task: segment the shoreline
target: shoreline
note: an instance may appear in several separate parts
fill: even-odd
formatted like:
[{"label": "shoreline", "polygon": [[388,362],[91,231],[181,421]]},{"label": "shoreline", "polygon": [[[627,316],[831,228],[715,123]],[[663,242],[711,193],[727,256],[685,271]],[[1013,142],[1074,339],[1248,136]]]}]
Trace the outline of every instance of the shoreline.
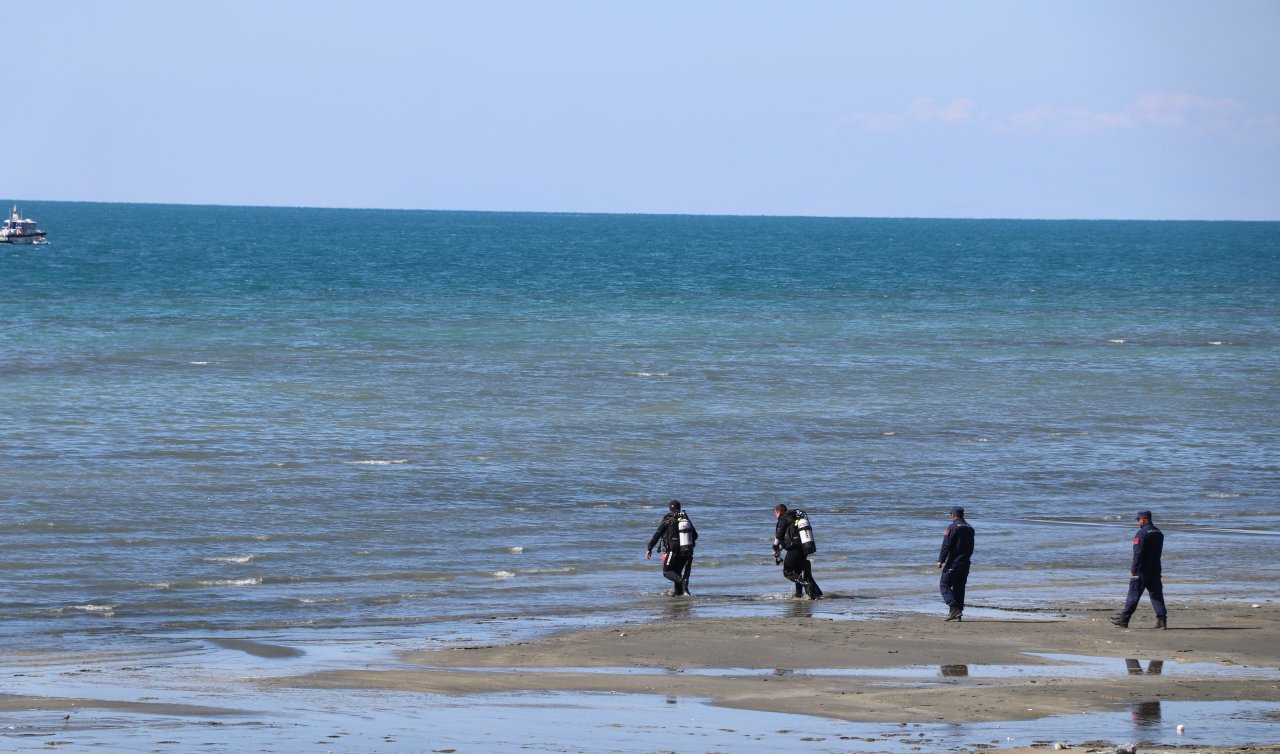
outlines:
[{"label": "shoreline", "polygon": [[[979,609],[959,624],[912,612],[868,617],[807,610],[823,604],[797,600],[787,614],[768,617],[712,617],[694,598],[659,618],[556,631],[521,640],[442,644],[429,635],[397,647],[376,642],[336,651],[333,644],[218,637],[205,639],[206,651],[144,666],[120,655],[89,655],[52,667],[28,656],[13,675],[12,693],[0,693],[0,711],[11,724],[0,740],[143,751],[146,740],[218,743],[233,752],[248,746],[298,746],[312,729],[331,727],[331,737],[389,752],[420,751],[421,736],[448,729],[437,749],[520,751],[560,743],[565,751],[653,751],[653,746],[761,752],[804,745],[807,752],[905,752],[923,750],[1030,752],[1062,742],[1086,751],[1138,740],[1144,749],[1280,753],[1280,672],[1280,611],[1273,602],[1178,604],[1165,632],[1146,627],[1155,622],[1144,605],[1127,631],[1106,622],[1111,610],[1099,604],[1052,611]],[[665,736],[657,733],[673,713],[683,722]]]},{"label": "shoreline", "polygon": [[[857,722],[992,722],[1094,712],[1112,705],[1148,702],[1280,701],[1280,618],[1273,606],[1199,605],[1175,609],[1167,631],[1145,628],[1149,616],[1140,609],[1131,629],[1120,629],[1097,617],[1021,620],[977,618],[956,623],[921,617],[843,622],[824,618],[679,618],[562,633],[516,644],[415,651],[402,658],[414,668],[326,671],[272,682],[309,688],[360,688],[456,695],[525,691],[635,693],[711,699],[713,704],[743,709],[813,715]],[[1089,657],[1113,660],[1115,664],[1089,668]],[[937,667],[937,674],[906,673],[904,669]],[[1147,666],[1136,674],[1126,660]]]}]

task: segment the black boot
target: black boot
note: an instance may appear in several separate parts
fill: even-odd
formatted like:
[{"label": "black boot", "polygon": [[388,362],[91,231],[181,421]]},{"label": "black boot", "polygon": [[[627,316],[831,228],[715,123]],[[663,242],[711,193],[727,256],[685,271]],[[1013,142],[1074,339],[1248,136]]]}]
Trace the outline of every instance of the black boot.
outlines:
[{"label": "black boot", "polygon": [[688,580],[684,579],[681,583],[684,595],[692,597],[692,593],[689,588]]},{"label": "black boot", "polygon": [[808,595],[810,600],[820,600],[823,596],[823,592],[813,581],[808,586]]},{"label": "black boot", "polygon": [[1112,624],[1121,628],[1128,628],[1129,624],[1129,617],[1122,614],[1113,616],[1109,619]]},{"label": "black boot", "polygon": [[1158,629],[1162,630],[1167,629],[1167,617],[1157,617],[1157,622],[1153,629]]},{"label": "black boot", "polygon": [[805,594],[805,588],[804,584],[800,582],[796,582],[794,590],[794,598],[802,598]]},{"label": "black boot", "polygon": [[949,613],[945,620],[947,622],[955,621],[958,622],[962,620],[962,614],[963,608],[958,606],[952,605],[950,609]]}]

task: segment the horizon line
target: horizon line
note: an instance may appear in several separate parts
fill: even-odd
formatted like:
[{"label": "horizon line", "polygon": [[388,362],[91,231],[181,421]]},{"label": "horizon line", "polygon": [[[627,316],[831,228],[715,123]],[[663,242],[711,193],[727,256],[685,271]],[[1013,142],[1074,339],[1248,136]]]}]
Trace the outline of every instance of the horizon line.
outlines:
[{"label": "horizon line", "polygon": [[144,206],[316,210],[395,212],[502,214],[615,216],[644,217],[678,217],[843,220],[945,220],[970,221],[1082,222],[1136,222],[1237,223],[1277,223],[1280,219],[1208,219],[1204,218],[1044,217],[991,216],[871,215],[774,214],[766,213],[715,213],[643,211],[527,210],[497,209],[481,209],[315,205],[168,202],[148,201],[113,201],[93,199],[11,199],[4,202],[20,204],[25,202],[75,204],[110,204]]}]

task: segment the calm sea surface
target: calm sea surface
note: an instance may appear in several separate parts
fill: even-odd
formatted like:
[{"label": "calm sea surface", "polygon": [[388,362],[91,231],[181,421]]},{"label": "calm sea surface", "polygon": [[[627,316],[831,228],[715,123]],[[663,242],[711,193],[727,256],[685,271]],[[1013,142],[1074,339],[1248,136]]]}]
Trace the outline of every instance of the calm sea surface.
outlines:
[{"label": "calm sea surface", "polygon": [[690,609],[708,614],[762,614],[785,609],[789,588],[769,556],[775,502],[810,510],[819,545],[814,571],[831,598],[819,609],[852,616],[893,609],[941,610],[933,564],[950,505],[965,504],[979,536],[969,601],[1005,609],[1121,601],[1135,511],[1150,507],[1167,533],[1166,588],[1173,611],[1178,599],[1274,600],[1280,567],[1280,223],[1064,222],[509,214],[32,203],[20,206],[49,232],[49,246],[0,248],[0,637],[5,646],[79,649],[193,635],[412,636],[483,619],[585,621],[664,614],[673,601],[643,548],[671,497],[683,499],[700,531]]}]

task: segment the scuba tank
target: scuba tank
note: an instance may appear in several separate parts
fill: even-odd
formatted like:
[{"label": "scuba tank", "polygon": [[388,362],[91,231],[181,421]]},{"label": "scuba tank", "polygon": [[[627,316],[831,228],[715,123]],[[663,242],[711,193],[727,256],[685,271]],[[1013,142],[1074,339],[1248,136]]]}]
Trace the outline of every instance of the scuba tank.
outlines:
[{"label": "scuba tank", "polygon": [[793,523],[800,542],[801,547],[806,555],[816,553],[816,544],[813,535],[812,529],[806,513],[797,509],[794,514]]},{"label": "scuba tank", "polygon": [[693,550],[692,526],[686,515],[682,512],[677,513],[676,527],[677,529],[677,541],[676,548],[683,555],[687,555]]}]

